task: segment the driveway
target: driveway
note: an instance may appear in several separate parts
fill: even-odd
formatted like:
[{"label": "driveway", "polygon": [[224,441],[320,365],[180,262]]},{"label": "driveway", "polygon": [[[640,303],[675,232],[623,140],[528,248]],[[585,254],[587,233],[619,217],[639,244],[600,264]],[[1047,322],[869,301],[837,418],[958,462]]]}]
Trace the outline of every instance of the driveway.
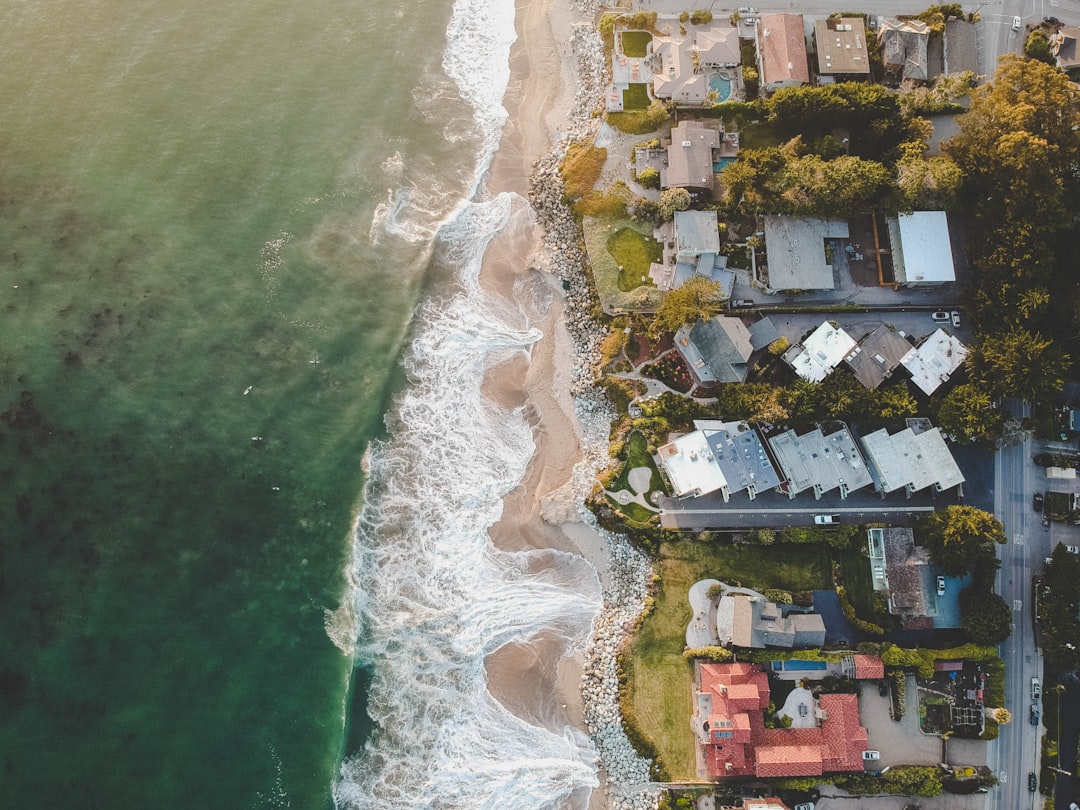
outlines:
[{"label": "driveway", "polygon": [[919,724],[915,676],[908,674],[906,685],[906,712],[898,723],[889,717],[890,697],[881,697],[873,686],[864,685],[859,698],[860,718],[868,733],[868,748],[879,750],[881,754],[880,767],[904,765],[924,765],[937,766],[941,761],[941,741],[939,737],[922,733]]}]

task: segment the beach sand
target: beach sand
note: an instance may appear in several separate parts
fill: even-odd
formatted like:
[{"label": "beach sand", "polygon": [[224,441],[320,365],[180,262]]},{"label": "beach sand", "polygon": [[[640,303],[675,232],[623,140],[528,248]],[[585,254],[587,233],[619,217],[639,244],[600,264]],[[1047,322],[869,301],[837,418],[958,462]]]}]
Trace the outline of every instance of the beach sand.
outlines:
[{"label": "beach sand", "polygon": [[[601,539],[577,518],[571,503],[548,509],[554,523],[541,517],[541,502],[566,483],[581,455],[581,433],[570,394],[573,356],[571,338],[563,322],[563,299],[558,281],[530,269],[530,257],[539,244],[540,230],[534,227],[527,233],[514,233],[500,238],[487,249],[481,279],[486,289],[508,299],[523,285],[551,300],[545,312],[531,313],[533,324],[544,333],[527,360],[518,357],[491,370],[486,381],[485,394],[506,407],[525,406],[538,447],[522,483],[505,498],[503,518],[490,530],[495,546],[508,550],[553,549],[585,556],[605,580],[608,564]],[[529,170],[535,160],[550,150],[553,135],[568,112],[573,99],[574,57],[571,51],[560,52],[560,34],[568,30],[573,18],[567,0],[522,0],[517,5],[516,24],[518,37],[510,56],[511,77],[504,103],[510,115],[487,183],[492,192],[510,191],[527,198]],[[487,659],[489,689],[506,707],[527,720],[559,731],[569,722],[584,731],[580,688],[583,655],[566,649],[566,641],[545,634],[527,644],[505,646]],[[592,792],[589,808],[606,808],[603,787]]]}]

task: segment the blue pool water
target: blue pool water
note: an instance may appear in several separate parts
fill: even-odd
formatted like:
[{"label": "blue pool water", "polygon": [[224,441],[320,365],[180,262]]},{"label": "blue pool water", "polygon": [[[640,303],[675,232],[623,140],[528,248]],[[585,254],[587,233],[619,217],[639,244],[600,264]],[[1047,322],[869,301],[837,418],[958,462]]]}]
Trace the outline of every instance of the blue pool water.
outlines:
[{"label": "blue pool water", "polygon": [[709,79],[709,88],[717,93],[716,103],[727,101],[730,97],[731,93],[731,81],[727,78],[717,73],[713,73]]},{"label": "blue pool water", "polygon": [[796,671],[823,670],[827,668],[827,662],[795,659],[784,661],[777,661],[773,662],[774,671]]},{"label": "blue pool water", "polygon": [[713,171],[718,172],[723,171],[723,169],[735,159],[731,157],[721,157],[713,161]]}]

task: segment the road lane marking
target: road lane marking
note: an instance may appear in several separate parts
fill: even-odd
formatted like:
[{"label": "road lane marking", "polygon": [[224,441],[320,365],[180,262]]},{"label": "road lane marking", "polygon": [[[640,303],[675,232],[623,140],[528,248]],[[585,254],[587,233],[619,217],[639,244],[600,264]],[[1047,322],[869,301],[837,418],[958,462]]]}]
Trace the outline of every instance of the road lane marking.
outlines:
[{"label": "road lane marking", "polygon": [[1013,612],[1020,612],[1022,609],[1022,600],[1016,599],[1013,602]]}]

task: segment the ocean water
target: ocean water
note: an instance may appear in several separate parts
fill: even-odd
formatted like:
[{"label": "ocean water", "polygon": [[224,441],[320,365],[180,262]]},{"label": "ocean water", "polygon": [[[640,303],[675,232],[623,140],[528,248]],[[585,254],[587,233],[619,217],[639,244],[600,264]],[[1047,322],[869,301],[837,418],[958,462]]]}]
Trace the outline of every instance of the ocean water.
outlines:
[{"label": "ocean water", "polygon": [[[579,644],[598,603],[594,572],[578,560],[496,552],[485,538],[504,494],[521,478],[534,444],[523,412],[503,412],[481,398],[480,377],[493,362],[527,351],[539,336],[523,314],[533,303],[493,301],[476,284],[481,252],[495,234],[527,226],[529,209],[513,195],[487,196],[481,180],[498,140],[514,9],[508,0],[419,3],[149,0],[134,6],[114,0],[0,0],[0,314],[0,806],[13,808],[550,807],[595,785],[591,745],[573,730],[527,725],[487,694],[482,660],[500,645],[544,631]],[[370,478],[360,463],[372,440]]]}]

